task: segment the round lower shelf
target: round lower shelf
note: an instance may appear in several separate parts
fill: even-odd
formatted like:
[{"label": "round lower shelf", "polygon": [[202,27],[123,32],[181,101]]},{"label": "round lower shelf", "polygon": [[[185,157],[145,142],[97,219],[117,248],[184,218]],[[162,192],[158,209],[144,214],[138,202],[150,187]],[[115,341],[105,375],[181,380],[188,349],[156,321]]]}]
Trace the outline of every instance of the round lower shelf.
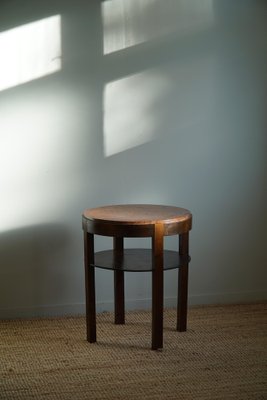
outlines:
[{"label": "round lower shelf", "polygon": [[[134,272],[144,272],[153,270],[152,261],[152,249],[125,249],[123,255],[120,259],[115,259],[115,255],[113,250],[100,251],[95,253],[95,262],[90,266],[111,270],[120,270]],[[181,255],[180,256],[178,252],[169,250],[164,250],[164,270],[174,269],[186,264],[190,261],[190,257]]]}]

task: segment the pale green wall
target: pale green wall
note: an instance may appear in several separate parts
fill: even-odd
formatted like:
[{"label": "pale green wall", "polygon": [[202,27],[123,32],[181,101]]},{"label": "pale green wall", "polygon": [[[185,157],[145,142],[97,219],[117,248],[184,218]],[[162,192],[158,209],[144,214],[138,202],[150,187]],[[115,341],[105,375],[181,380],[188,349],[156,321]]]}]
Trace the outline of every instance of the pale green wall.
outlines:
[{"label": "pale green wall", "polygon": [[[61,15],[62,53],[62,71],[0,92],[0,317],[42,315],[84,312],[84,287],[81,213],[85,208],[114,203],[154,203],[175,205],[189,208],[195,217],[191,237],[191,264],[189,294],[191,304],[261,300],[266,297],[267,167],[266,99],[267,77],[267,3],[263,1],[198,0],[150,1],[109,0],[101,9],[101,1],[77,1],[49,0],[44,2],[11,0],[0,3],[0,32],[54,15]],[[128,308],[150,306],[151,284],[149,275],[129,274],[126,279],[126,299]],[[97,275],[97,292],[98,310],[112,309],[113,288],[112,273],[98,270]],[[165,294],[167,306],[175,305],[177,270],[165,273]],[[111,242],[105,239],[97,241],[97,248],[103,248]],[[175,238],[168,238],[167,245],[175,249]]]}]

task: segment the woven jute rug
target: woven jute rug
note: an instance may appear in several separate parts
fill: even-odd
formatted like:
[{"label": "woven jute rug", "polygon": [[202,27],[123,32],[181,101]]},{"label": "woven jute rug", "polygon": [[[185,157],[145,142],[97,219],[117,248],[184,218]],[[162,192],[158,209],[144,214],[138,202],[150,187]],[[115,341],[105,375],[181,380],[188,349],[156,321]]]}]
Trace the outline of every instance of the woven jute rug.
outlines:
[{"label": "woven jute rug", "polygon": [[90,345],[85,339],[85,316],[53,319],[2,321],[0,331],[0,399],[57,399],[61,400],[100,399],[191,399],[218,399],[267,400],[267,304],[249,304],[251,305],[214,306],[190,308],[188,319],[188,332],[180,333],[175,331],[176,310],[164,310],[164,349],[160,351],[150,351],[151,339],[151,313],[147,311],[139,312],[127,312],[126,317],[126,325],[113,325],[113,314],[105,313],[97,315],[97,326],[98,342]]}]

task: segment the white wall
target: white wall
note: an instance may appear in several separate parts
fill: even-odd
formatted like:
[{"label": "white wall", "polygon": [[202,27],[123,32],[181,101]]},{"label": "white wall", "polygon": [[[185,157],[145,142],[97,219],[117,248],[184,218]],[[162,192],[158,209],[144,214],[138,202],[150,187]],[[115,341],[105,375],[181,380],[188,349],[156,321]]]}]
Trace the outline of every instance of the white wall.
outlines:
[{"label": "white wall", "polygon": [[[267,167],[266,102],[267,74],[267,5],[265,1],[191,0],[162,1],[154,0],[63,1],[57,0],[43,2],[11,0],[0,2],[0,28],[2,32],[56,15],[60,16],[61,51],[55,57],[59,71],[0,90],[0,317],[47,315],[84,312],[84,285],[81,213],[86,208],[115,203],[152,203],[176,205],[190,209],[195,217],[191,238],[191,264],[189,294],[191,304],[261,300],[266,298]],[[151,288],[150,275],[128,274],[126,278],[126,303],[128,308],[150,307]],[[96,277],[98,310],[111,310],[113,306],[113,285],[111,272],[98,269]],[[168,271],[165,275],[166,306],[176,305],[177,271]],[[10,49],[1,35],[0,40],[1,55],[9,63]],[[97,249],[103,249],[111,244],[109,239],[97,238]],[[176,248],[176,237],[166,239],[166,246]],[[10,66],[10,70],[18,74],[19,62]],[[139,245],[151,245],[147,239]],[[35,48],[29,39],[28,48]],[[33,56],[34,69],[38,63]],[[137,244],[129,239],[129,246]]]}]

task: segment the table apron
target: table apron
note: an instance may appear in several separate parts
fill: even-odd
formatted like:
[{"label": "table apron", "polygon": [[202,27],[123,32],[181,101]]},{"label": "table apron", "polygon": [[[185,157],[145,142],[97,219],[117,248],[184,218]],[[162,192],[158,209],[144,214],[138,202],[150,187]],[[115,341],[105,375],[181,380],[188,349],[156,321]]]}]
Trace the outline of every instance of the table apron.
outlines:
[{"label": "table apron", "polygon": [[[111,222],[92,221],[87,219],[83,218],[83,229],[89,233],[95,234],[103,236],[120,237],[153,237],[155,230],[155,224],[131,224],[133,223],[125,224],[118,224]],[[192,227],[192,219],[186,219],[186,220],[173,223],[167,223],[167,222],[163,224],[163,235],[168,236],[185,233],[190,231]]]}]

